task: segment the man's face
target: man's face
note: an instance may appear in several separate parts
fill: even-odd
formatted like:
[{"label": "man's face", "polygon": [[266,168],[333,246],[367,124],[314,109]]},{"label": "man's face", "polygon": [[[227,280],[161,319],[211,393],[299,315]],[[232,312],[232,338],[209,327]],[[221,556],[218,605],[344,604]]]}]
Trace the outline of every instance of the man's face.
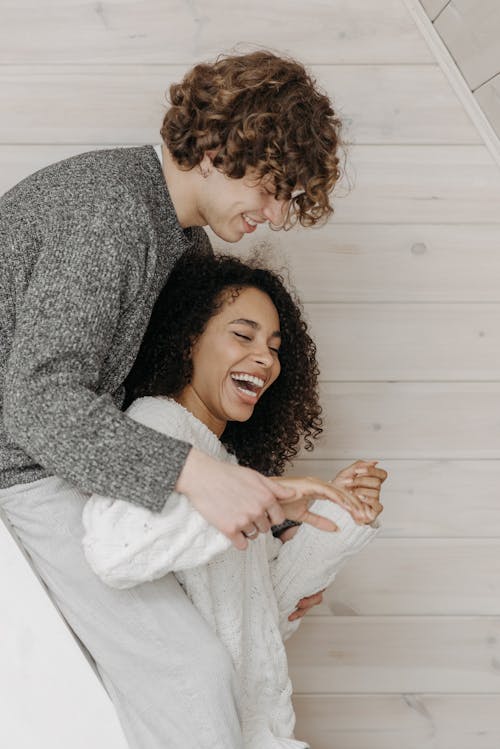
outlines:
[{"label": "man's face", "polygon": [[274,196],[274,186],[269,178],[265,177],[257,184],[253,170],[248,170],[243,178],[238,179],[230,178],[215,168],[210,161],[209,174],[206,179],[202,178],[198,198],[198,210],[204,221],[218,237],[228,242],[238,242],[244,235],[255,232],[258,225],[268,221],[277,226],[282,225],[286,217],[289,201],[285,200],[277,200]]}]

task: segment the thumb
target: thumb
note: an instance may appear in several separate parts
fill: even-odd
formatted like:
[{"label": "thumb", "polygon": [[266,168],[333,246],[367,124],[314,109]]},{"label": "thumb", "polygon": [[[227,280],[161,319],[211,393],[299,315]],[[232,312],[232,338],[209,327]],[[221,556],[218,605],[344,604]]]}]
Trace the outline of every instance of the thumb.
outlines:
[{"label": "thumb", "polygon": [[306,523],[318,529],[323,531],[334,532],[339,530],[339,526],[329,519],[323,516],[307,511],[302,519],[302,522]]}]

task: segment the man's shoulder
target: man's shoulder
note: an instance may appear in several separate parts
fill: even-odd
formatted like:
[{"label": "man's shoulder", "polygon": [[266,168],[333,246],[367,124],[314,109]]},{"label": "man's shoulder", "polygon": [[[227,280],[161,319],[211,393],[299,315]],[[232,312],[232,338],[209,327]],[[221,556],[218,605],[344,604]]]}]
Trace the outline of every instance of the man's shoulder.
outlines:
[{"label": "man's shoulder", "polygon": [[119,195],[128,194],[132,197],[141,194],[141,182],[147,182],[157,176],[154,171],[154,161],[156,157],[152,146],[104,149],[87,151],[48,165],[30,175],[15,185],[0,198],[0,211],[9,210],[21,200],[27,200],[30,206],[47,201],[59,203],[78,201],[80,205],[88,199],[95,203],[98,195],[102,193],[109,198],[115,194]]},{"label": "man's shoulder", "polygon": [[209,237],[205,229],[199,226],[191,227],[191,237],[193,248],[198,255],[213,255],[214,251]]}]

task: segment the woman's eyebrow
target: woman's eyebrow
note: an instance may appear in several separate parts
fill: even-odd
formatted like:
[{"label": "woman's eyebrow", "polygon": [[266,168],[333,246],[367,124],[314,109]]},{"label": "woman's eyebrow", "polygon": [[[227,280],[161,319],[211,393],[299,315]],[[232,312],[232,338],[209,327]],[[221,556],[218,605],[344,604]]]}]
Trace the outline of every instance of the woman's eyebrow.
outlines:
[{"label": "woman's eyebrow", "polygon": [[[251,327],[256,330],[258,330],[261,328],[260,324],[255,321],[243,318],[239,318],[230,322],[229,324],[245,324]],[[280,331],[276,331],[271,334],[270,338],[271,337],[277,337],[281,338],[281,334]]]}]

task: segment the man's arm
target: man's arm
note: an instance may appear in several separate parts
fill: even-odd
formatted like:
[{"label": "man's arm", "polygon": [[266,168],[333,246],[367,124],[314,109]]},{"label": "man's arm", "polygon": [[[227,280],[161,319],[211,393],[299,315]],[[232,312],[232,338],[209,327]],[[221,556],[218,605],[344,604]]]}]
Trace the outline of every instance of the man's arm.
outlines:
[{"label": "man's arm", "polygon": [[[126,303],[133,303],[130,275],[144,249],[132,222],[125,226],[100,215],[98,205],[93,214],[89,212],[48,237],[35,267],[22,306],[17,315],[15,335],[7,367],[4,397],[4,423],[13,440],[46,469],[73,482],[86,491],[121,497],[159,511],[174,487],[190,449],[189,445],[135,423],[119,410],[106,390],[105,376],[117,364],[107,357],[116,348],[121,325],[126,325]],[[127,216],[127,207],[124,203],[122,214]],[[118,373],[123,379],[128,372]]]}]

